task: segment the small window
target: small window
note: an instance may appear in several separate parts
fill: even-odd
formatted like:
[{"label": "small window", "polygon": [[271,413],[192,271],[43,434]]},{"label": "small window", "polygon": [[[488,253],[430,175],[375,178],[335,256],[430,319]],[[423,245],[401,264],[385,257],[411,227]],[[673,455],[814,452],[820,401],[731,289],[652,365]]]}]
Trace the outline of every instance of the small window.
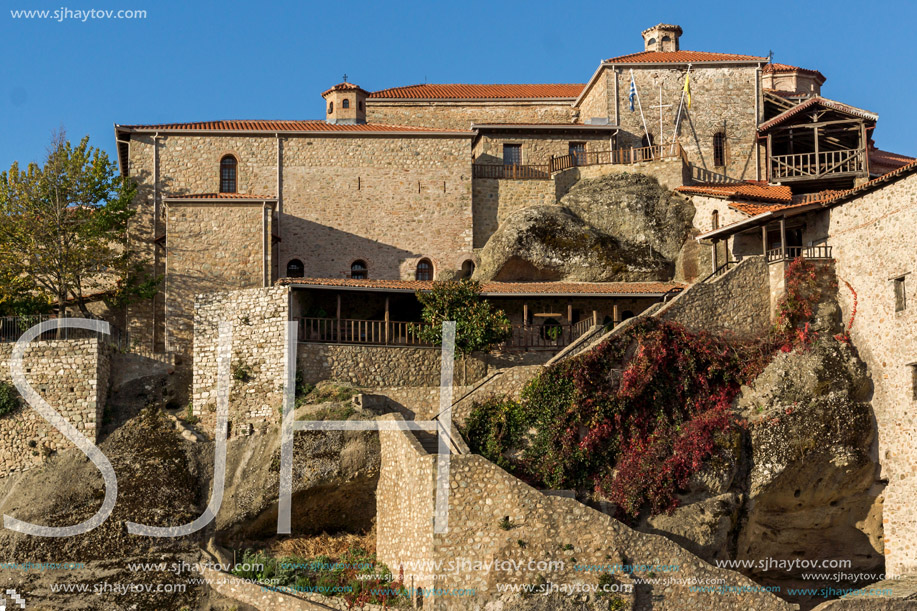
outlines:
[{"label": "small window", "polygon": [[475,265],[473,261],[469,259],[464,261],[461,268],[461,278],[471,278],[475,270]]},{"label": "small window", "polygon": [[911,372],[912,400],[917,401],[917,363],[913,363],[909,365]]},{"label": "small window", "polygon": [[719,214],[718,210],[714,210],[712,213],[711,224],[712,230],[715,230],[719,228]]},{"label": "small window", "polygon": [[725,160],[725,134],[722,132],[717,132],[713,137],[713,152],[714,166],[722,167],[726,165]]},{"label": "small window", "polygon": [[294,259],[288,262],[287,267],[286,276],[290,278],[300,278],[304,277],[304,265],[302,261],[298,259]]},{"label": "small window", "polygon": [[427,259],[423,259],[418,262],[416,269],[415,279],[419,281],[429,281],[433,280],[433,264]]},{"label": "small window", "polygon": [[656,44],[656,38],[652,38],[647,41],[647,44],[651,46],[652,45]]},{"label": "small window", "polygon": [[667,42],[671,41],[671,37],[667,35],[664,35],[661,40],[663,41],[661,42]]},{"label": "small window", "polygon": [[350,103],[349,99],[343,99],[342,102],[341,107],[342,105],[342,109],[347,109],[350,107]]},{"label": "small window", "polygon": [[220,166],[220,193],[236,193],[237,187],[237,160],[232,155],[226,155],[221,159]]},{"label": "small window", "polygon": [[355,260],[351,265],[351,273],[350,275],[351,279],[356,279],[360,280],[367,279],[368,275],[368,270],[366,262],[362,260]]},{"label": "small window", "polygon": [[906,309],[906,296],[905,277],[903,276],[898,278],[894,279],[895,305],[895,310],[897,313]]},{"label": "small window", "polygon": [[364,109],[364,104],[361,100],[358,104],[358,107],[360,111],[363,111]]},{"label": "small window", "polygon": [[522,165],[522,145],[518,144],[503,144],[503,159],[504,165]]},{"label": "small window", "polygon": [[328,114],[332,114],[334,110],[334,106],[333,102],[329,102],[328,109]]}]

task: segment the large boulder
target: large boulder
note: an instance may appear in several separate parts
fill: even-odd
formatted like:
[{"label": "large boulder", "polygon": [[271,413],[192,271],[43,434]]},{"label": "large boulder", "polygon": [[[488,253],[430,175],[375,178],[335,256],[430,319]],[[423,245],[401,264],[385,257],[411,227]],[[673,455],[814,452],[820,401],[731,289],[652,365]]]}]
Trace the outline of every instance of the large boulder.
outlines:
[{"label": "large boulder", "polygon": [[620,174],[581,180],[555,205],[536,205],[516,211],[505,220],[483,248],[474,277],[480,280],[513,281],[527,280],[572,281],[646,281],[671,279],[675,274],[675,263],[689,235],[694,208],[686,199],[660,185],[655,178],[638,174]]}]

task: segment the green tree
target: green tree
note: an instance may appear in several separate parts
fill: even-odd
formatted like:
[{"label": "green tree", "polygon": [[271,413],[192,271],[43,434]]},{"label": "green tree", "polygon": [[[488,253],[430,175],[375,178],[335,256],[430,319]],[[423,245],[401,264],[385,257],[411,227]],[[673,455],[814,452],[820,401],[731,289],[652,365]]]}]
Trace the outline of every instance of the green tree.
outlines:
[{"label": "green tree", "polygon": [[463,385],[466,377],[466,357],[474,351],[487,351],[510,338],[512,334],[512,327],[504,312],[496,308],[488,301],[481,297],[481,286],[479,282],[465,279],[460,281],[435,282],[431,290],[417,293],[418,300],[423,307],[422,318],[427,325],[421,326],[418,331],[419,338],[431,343],[440,343],[442,339],[442,321],[456,321],[455,348],[462,355],[463,369]]},{"label": "green tree", "polygon": [[[54,136],[43,166],[31,162],[24,171],[15,162],[8,172],[0,173],[0,267],[5,275],[25,283],[18,291],[55,304],[58,312],[64,312],[67,301],[71,299],[85,316],[90,316],[85,304],[88,294],[102,293],[113,305],[124,305],[136,298],[153,296],[159,283],[144,272],[145,266],[130,245],[128,237],[128,222],[134,213],[129,205],[136,191],[133,183],[119,174],[116,166],[103,151],[89,146],[88,135],[74,147],[61,132]],[[7,301],[16,301],[16,291]]]}]

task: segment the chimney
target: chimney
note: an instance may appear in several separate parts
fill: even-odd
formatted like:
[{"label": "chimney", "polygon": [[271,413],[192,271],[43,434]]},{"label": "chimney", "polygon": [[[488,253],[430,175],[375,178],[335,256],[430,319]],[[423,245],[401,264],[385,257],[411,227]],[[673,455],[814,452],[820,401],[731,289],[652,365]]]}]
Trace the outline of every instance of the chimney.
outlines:
[{"label": "chimney", "polygon": [[682,33],[682,29],[679,25],[665,24],[661,23],[657,25],[647,29],[642,32],[645,47],[644,51],[671,52],[679,50],[679,39]]}]

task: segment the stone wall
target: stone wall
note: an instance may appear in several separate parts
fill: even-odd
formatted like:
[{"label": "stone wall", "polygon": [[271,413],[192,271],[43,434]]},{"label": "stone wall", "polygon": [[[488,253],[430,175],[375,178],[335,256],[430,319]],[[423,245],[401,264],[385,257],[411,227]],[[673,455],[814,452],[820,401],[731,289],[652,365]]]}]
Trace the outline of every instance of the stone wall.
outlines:
[{"label": "stone wall", "polygon": [[517,210],[536,205],[554,205],[557,201],[555,183],[550,179],[515,180],[511,179],[483,179],[475,178],[473,182],[472,196],[473,206],[473,248],[481,248],[507,217]]},{"label": "stone wall", "polygon": [[476,102],[472,101],[385,101],[371,98],[366,101],[367,121],[373,123],[422,126],[426,127],[468,130],[473,122],[479,124],[496,123],[573,123],[573,109],[569,102],[505,100]]},{"label": "stone wall", "polygon": [[590,179],[612,174],[631,173],[648,175],[656,178],[661,185],[670,189],[690,183],[690,170],[679,157],[652,161],[648,161],[631,164],[611,164],[587,166],[570,169],[555,175],[556,193],[558,201],[579,179]]},{"label": "stone wall", "polygon": [[523,165],[537,165],[549,163],[552,157],[560,157],[570,154],[570,144],[574,142],[583,143],[587,152],[600,151],[610,151],[613,147],[611,132],[600,133],[578,132],[567,133],[562,136],[548,135],[544,132],[535,134],[528,130],[520,131],[501,130],[500,133],[488,132],[477,138],[472,152],[475,163],[503,165],[503,144],[520,144],[521,148]]},{"label": "stone wall", "polygon": [[188,204],[170,203],[166,209],[167,224],[165,296],[165,306],[169,319],[167,327],[166,347],[170,350],[186,354],[190,353],[193,334],[194,299],[197,294],[234,288],[243,289],[260,287],[270,283],[270,249],[265,246],[271,235],[272,205],[268,207],[261,203],[229,203],[223,204]]},{"label": "stone wall", "polygon": [[[789,609],[794,607],[769,594],[745,593],[727,594],[690,592],[690,579],[714,579],[731,586],[754,588],[755,583],[737,573],[712,567],[664,537],[640,533],[607,516],[572,499],[546,495],[520,481],[478,455],[452,455],[450,467],[448,533],[433,534],[435,456],[426,454],[412,434],[402,431],[382,431],[380,437],[383,458],[377,494],[377,556],[395,572],[404,567],[405,578],[422,587],[476,589],[475,598],[442,596],[429,599],[432,609],[456,609],[479,608],[499,597],[496,584],[533,584],[546,581],[556,584],[597,583],[601,573],[575,571],[576,564],[608,565],[616,563],[678,565],[677,577],[686,579],[686,585],[641,586],[643,600],[652,600],[652,608],[661,610],[708,609]],[[439,573],[436,578],[420,563],[443,562],[442,566],[470,562],[491,563],[496,560],[519,561],[519,570],[468,570]],[[556,562],[550,570],[526,564],[532,560]],[[510,529],[500,526],[508,516]]]},{"label": "stone wall", "polygon": [[[303,372],[303,380],[308,383],[315,383],[324,380],[331,380],[366,388],[381,387],[427,387],[440,385],[441,368],[441,347],[379,346],[315,343],[300,343],[297,352],[298,369]],[[466,363],[467,383],[473,383],[487,374],[487,363],[480,357],[471,354]],[[463,383],[463,366],[461,358],[458,354],[455,359],[454,374],[456,383]]]},{"label": "stone wall", "polygon": [[716,332],[727,331],[741,337],[753,337],[765,333],[770,323],[771,297],[768,275],[769,271],[763,257],[748,257],[722,275],[707,282],[695,284],[677,295],[655,315],[660,318],[675,321],[692,329]]},{"label": "stone wall", "polygon": [[497,371],[493,373],[480,384],[465,395],[455,395],[456,401],[453,406],[453,420],[462,425],[470,413],[474,403],[482,401],[490,397],[507,397],[518,400],[525,385],[534,378],[544,369],[544,365],[525,365]]},{"label": "stone wall", "polygon": [[[917,430],[913,415],[917,400],[917,378],[913,364],[917,362],[917,252],[914,246],[914,229],[917,225],[917,175],[912,174],[885,187],[869,192],[822,215],[820,225],[833,251],[839,283],[839,297],[847,323],[856,303],[856,315],[850,334],[861,358],[867,363],[874,385],[873,405],[878,429],[878,455],[882,469],[882,478],[889,482],[885,492],[883,518],[885,539],[886,573],[896,575],[917,571],[917,505],[913,500],[917,492]],[[896,312],[894,278],[905,278],[906,308]]]},{"label": "stone wall", "polygon": [[194,347],[192,405],[194,415],[200,418],[205,428],[213,432],[215,426],[217,386],[217,352],[220,322],[227,321],[233,324],[229,417],[233,426],[267,422],[279,422],[283,393],[286,340],[286,325],[290,318],[289,289],[285,287],[258,288],[200,295],[195,305],[194,328]]},{"label": "stone wall", "polygon": [[[95,338],[89,339],[33,342],[27,347],[23,361],[26,378],[36,391],[57,411],[91,441],[95,442],[104,411],[109,389],[111,347]],[[23,471],[42,464],[48,453],[76,447],[31,407],[24,405],[17,411],[0,419],[0,477],[5,477],[12,472]],[[0,380],[11,383],[12,379],[9,366],[14,343],[1,343],[0,348]]]}]

